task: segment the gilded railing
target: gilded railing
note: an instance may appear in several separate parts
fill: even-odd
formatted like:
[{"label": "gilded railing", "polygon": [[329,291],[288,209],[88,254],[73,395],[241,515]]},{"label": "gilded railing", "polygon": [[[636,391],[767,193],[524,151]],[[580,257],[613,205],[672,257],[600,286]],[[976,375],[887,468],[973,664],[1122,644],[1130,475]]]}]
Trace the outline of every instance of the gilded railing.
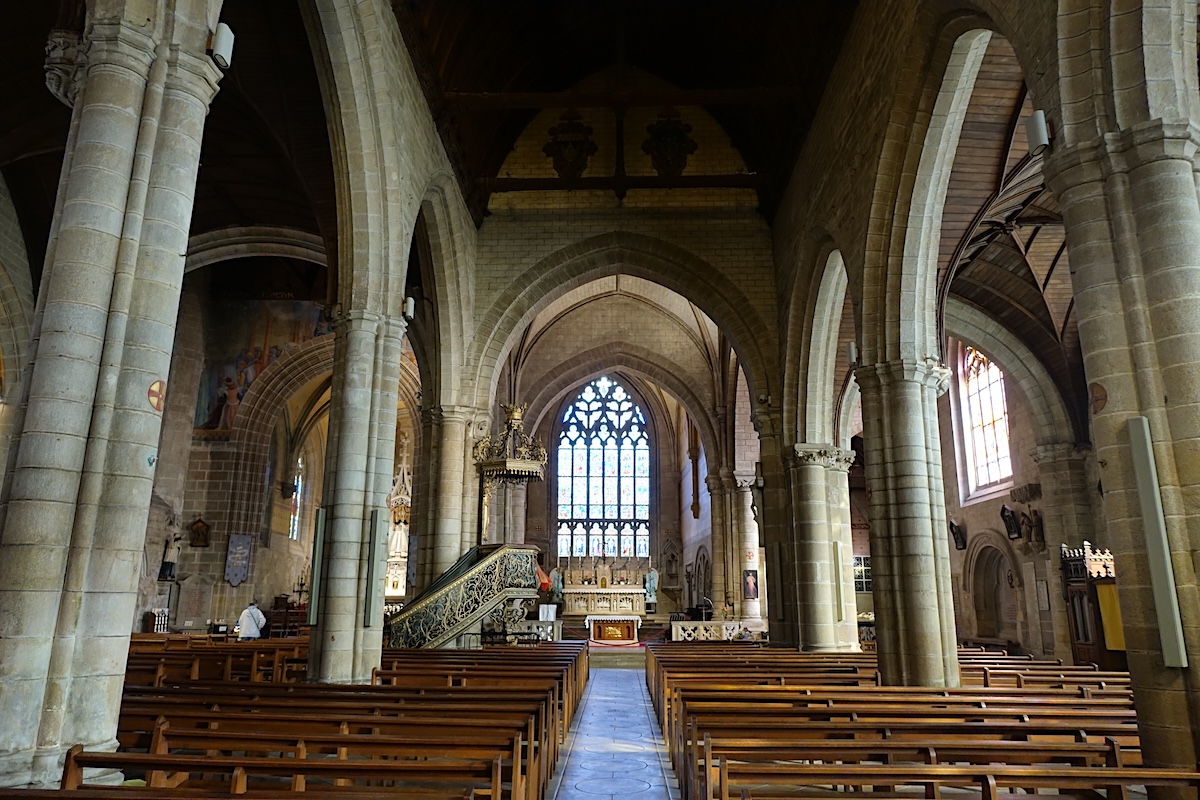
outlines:
[{"label": "gilded railing", "polygon": [[499,606],[512,600],[536,598],[537,592],[536,547],[516,546],[502,546],[454,581],[413,603],[388,620],[391,628],[390,646],[409,648],[440,646],[467,630]]}]

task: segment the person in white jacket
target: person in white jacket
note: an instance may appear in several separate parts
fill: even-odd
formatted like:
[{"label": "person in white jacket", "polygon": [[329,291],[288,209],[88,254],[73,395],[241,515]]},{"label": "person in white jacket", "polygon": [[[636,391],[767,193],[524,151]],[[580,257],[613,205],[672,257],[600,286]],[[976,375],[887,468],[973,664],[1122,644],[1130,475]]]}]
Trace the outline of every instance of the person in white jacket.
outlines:
[{"label": "person in white jacket", "polygon": [[261,637],[262,630],[266,624],[266,618],[262,611],[257,608],[257,601],[253,600],[241,614],[238,622],[239,630],[239,641],[256,640]]}]

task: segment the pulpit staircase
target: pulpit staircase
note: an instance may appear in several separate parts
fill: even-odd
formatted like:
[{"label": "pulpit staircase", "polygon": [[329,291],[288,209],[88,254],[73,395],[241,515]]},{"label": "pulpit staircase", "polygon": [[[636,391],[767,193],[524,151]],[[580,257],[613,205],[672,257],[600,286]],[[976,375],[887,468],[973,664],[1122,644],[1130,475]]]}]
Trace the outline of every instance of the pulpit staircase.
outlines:
[{"label": "pulpit staircase", "polygon": [[538,593],[537,547],[523,545],[475,546],[401,610],[387,617],[388,643],[392,647],[415,648],[434,648],[446,646],[462,634],[479,628],[488,616],[502,623],[520,601],[535,599]]}]

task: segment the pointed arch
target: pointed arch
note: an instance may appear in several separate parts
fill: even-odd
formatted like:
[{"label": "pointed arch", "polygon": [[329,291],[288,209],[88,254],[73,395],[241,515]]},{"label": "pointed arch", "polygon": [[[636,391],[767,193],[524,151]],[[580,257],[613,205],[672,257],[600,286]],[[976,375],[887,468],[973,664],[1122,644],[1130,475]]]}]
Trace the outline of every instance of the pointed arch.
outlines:
[{"label": "pointed arch", "polygon": [[471,376],[470,383],[464,383],[464,392],[473,392],[477,407],[491,407],[499,372],[518,332],[524,329],[538,312],[556,298],[580,285],[614,274],[630,274],[664,286],[682,295],[702,310],[727,334],[745,367],[752,394],[769,394],[776,381],[767,353],[773,353],[776,334],[759,313],[741,288],[710,263],[675,245],[641,234],[621,232],[598,235],[557,251],[530,267],[521,277],[511,283],[481,316],[477,335],[469,351],[466,373]]},{"label": "pointed arch", "polygon": [[847,288],[847,273],[840,251],[835,249],[827,256],[816,295],[809,340],[804,398],[804,415],[803,430],[797,431],[799,441],[814,443],[833,442],[835,425],[834,412],[835,399],[832,394],[837,364],[838,337]]},{"label": "pointed arch", "polygon": [[607,372],[617,369],[627,371],[663,387],[680,402],[695,422],[706,452],[715,454],[719,452],[715,421],[711,413],[712,403],[705,403],[688,383],[679,377],[686,373],[659,352],[624,343],[614,345],[605,345],[583,353],[576,357],[550,380],[539,382],[537,391],[529,400],[528,418],[533,422],[531,429],[539,429],[545,415],[556,409],[571,390]]},{"label": "pointed arch", "polygon": [[[938,353],[935,281],[944,201],[962,125],[991,33],[985,20],[971,14],[950,19],[935,40],[928,60],[935,66],[924,72],[924,80],[915,82],[898,95],[891,128],[902,131],[901,137],[889,136],[884,144],[868,240],[877,244],[866,253],[863,284],[862,339],[863,362],[869,364],[901,359],[921,359]],[[909,68],[922,75],[920,63]]]}]

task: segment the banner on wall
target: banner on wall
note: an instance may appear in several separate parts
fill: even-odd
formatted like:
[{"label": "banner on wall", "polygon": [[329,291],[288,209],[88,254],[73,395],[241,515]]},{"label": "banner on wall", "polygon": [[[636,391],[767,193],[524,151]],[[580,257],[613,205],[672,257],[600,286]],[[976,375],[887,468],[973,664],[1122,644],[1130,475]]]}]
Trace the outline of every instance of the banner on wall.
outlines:
[{"label": "banner on wall", "polygon": [[229,536],[224,578],[234,587],[247,580],[249,576],[249,562],[253,536],[245,534],[234,534]]}]

